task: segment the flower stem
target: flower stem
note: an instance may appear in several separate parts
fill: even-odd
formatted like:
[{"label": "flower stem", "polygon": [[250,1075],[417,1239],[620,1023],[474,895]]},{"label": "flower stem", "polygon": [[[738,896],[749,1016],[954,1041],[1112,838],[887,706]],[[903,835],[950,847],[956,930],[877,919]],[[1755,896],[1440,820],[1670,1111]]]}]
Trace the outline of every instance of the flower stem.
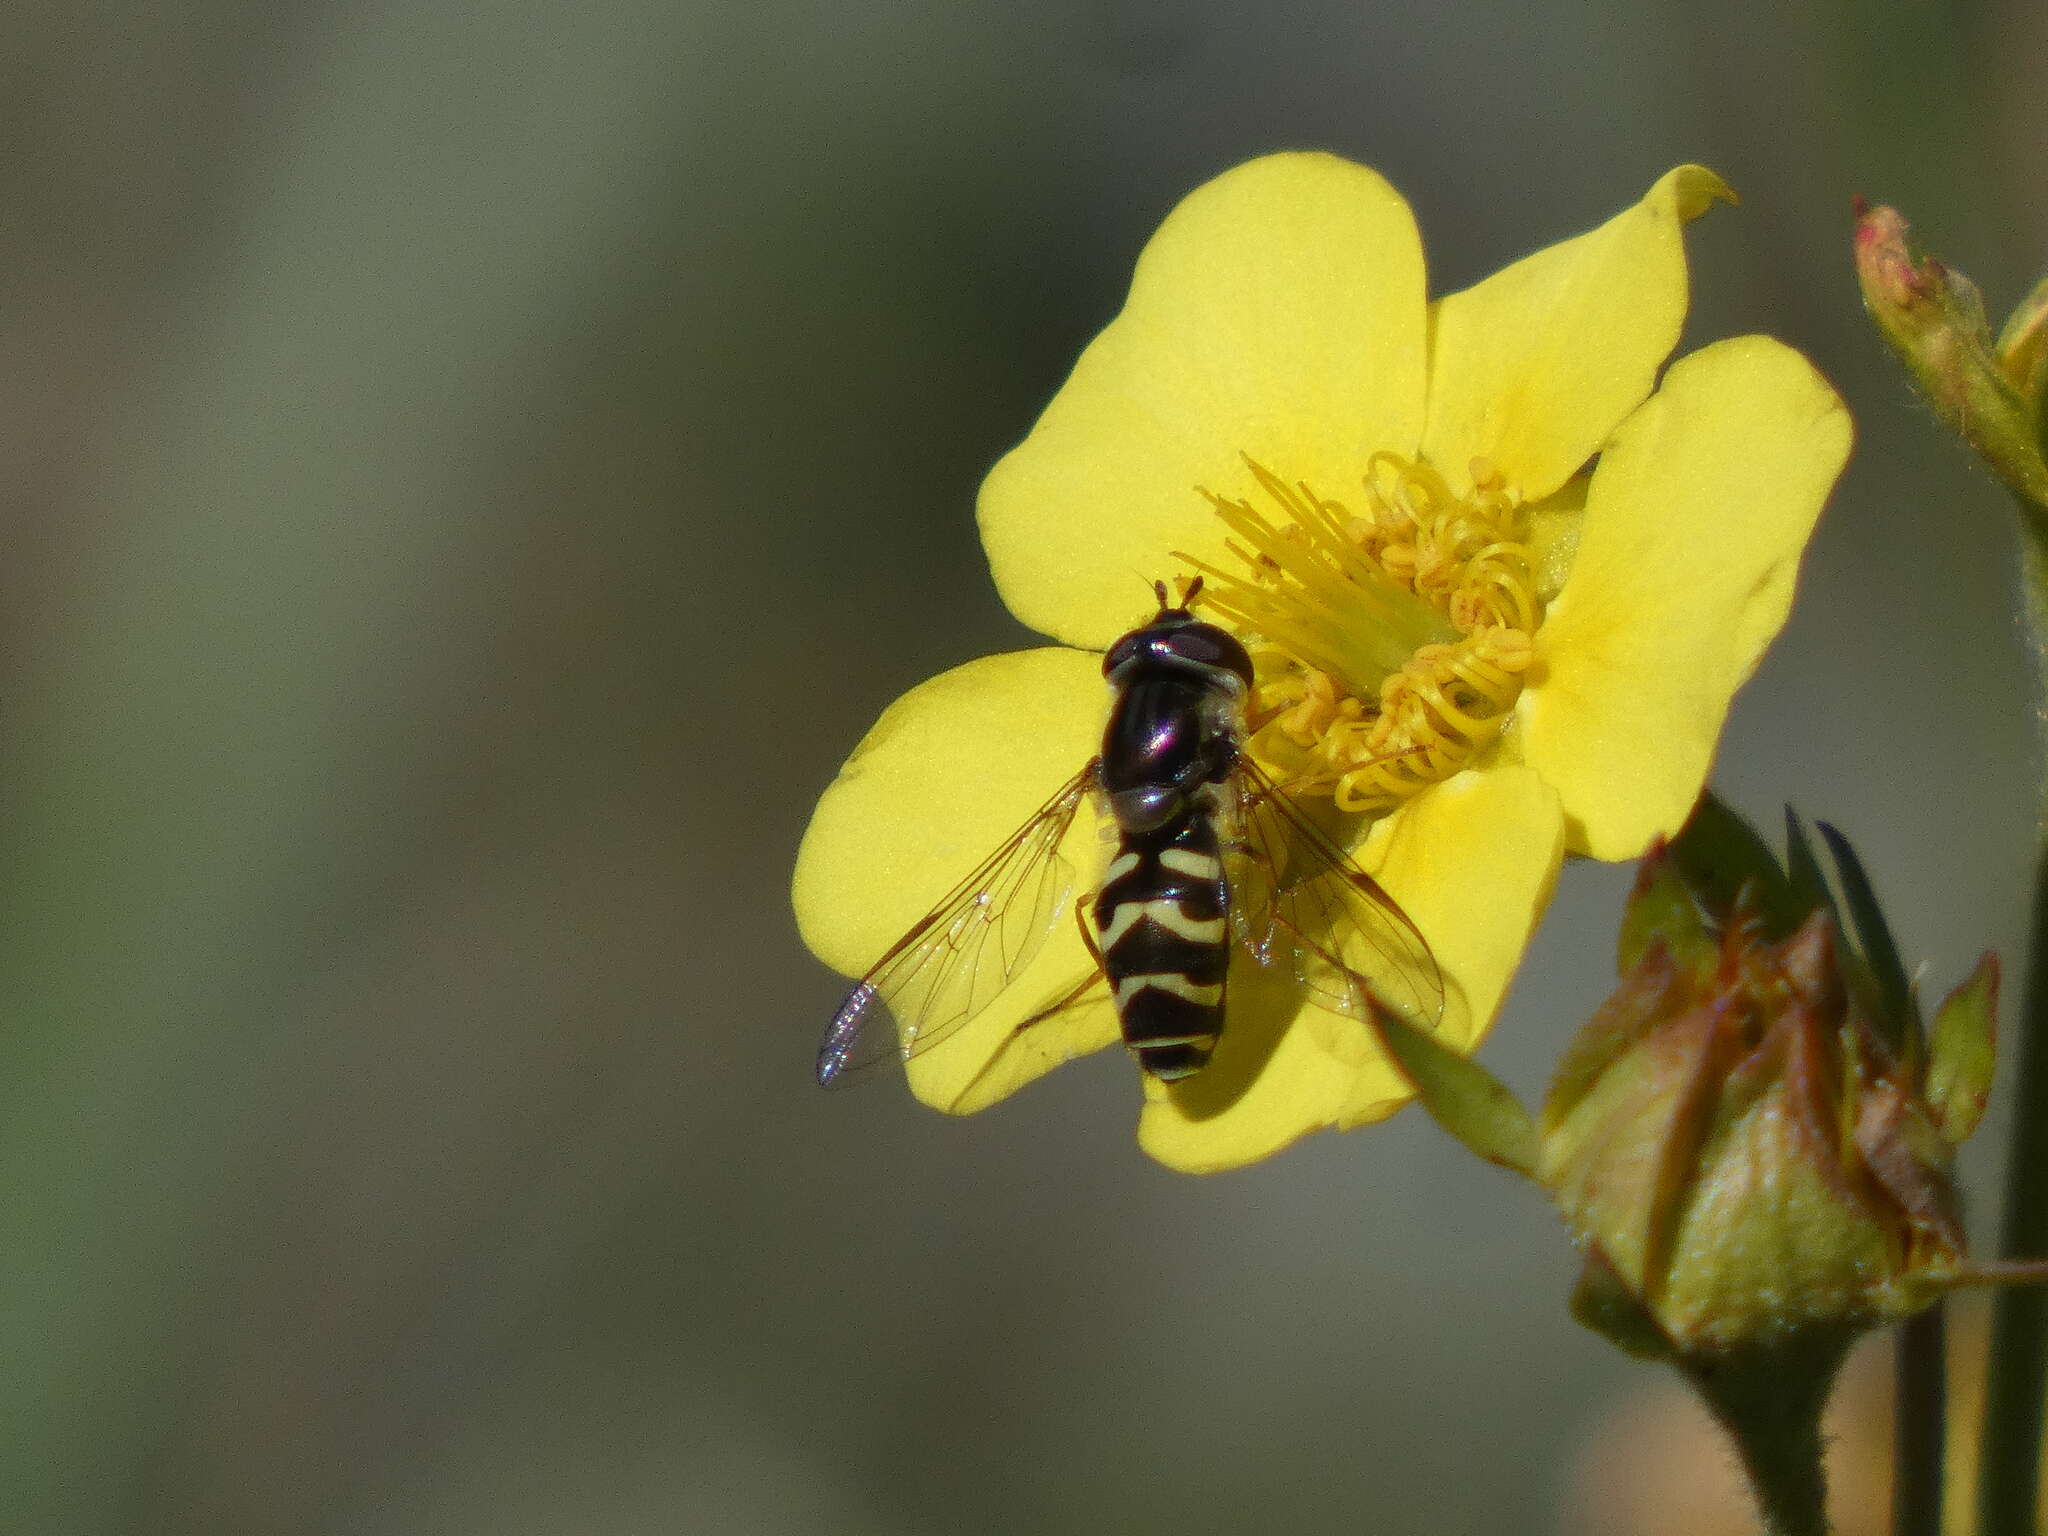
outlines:
[{"label": "flower stem", "polygon": [[[2004,1286],[1994,1301],[1977,1502],[1979,1536],[2035,1536],[2045,1368],[2048,1364],[2048,1298],[2033,1286]],[[1999,1254],[2005,1261],[2048,1255],[2048,787],[2044,790],[2029,934],[2029,954],[2015,1060],[2014,1114],[2006,1168],[2006,1194]],[[2048,709],[2048,532],[2041,509],[2017,497],[2021,513],[2024,603],[2040,681],[2037,707]]]},{"label": "flower stem", "polygon": [[1681,1368],[1734,1441],[1757,1499],[1767,1536],[1828,1536],[1820,1415],[1854,1334],[1847,1331],[1815,1334],[1797,1346],[1782,1342],[1771,1348],[1682,1362]]},{"label": "flower stem", "polygon": [[1945,1452],[1946,1358],[1945,1305],[1939,1302],[1904,1321],[1896,1335],[1893,1536],[1940,1536]]},{"label": "flower stem", "polygon": [[[1978,1494],[1978,1536],[2034,1536],[2042,1424],[2044,1360],[2048,1360],[2048,1298],[2036,1286],[2000,1286],[1994,1304]],[[2037,857],[2028,967],[2015,1064],[2015,1109],[2008,1152],[2006,1203],[1999,1252],[2002,1259],[2013,1260],[2048,1254],[2048,845]],[[2030,570],[2029,587],[2039,592]]]},{"label": "flower stem", "polygon": [[[2048,710],[2048,509],[2015,494],[2021,534],[2022,576],[2022,603],[2027,638],[2036,670],[2036,712]],[[2048,840],[2048,785],[2044,785],[2037,834]],[[2036,917],[2038,921],[2040,881],[2036,881]]]}]

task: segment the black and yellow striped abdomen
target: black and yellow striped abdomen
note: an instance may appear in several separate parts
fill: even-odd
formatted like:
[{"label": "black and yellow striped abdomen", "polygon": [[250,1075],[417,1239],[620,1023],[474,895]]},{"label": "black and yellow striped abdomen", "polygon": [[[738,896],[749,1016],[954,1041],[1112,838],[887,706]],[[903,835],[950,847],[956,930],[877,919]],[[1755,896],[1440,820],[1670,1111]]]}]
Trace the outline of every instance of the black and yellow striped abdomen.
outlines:
[{"label": "black and yellow striped abdomen", "polygon": [[1125,1041],[1143,1069],[1167,1082],[1191,1075],[1207,1062],[1222,1028],[1229,956],[1226,885],[1210,798],[1204,794],[1180,816],[1151,832],[1125,832],[1096,899],[1094,913],[1104,972],[1112,989]]}]

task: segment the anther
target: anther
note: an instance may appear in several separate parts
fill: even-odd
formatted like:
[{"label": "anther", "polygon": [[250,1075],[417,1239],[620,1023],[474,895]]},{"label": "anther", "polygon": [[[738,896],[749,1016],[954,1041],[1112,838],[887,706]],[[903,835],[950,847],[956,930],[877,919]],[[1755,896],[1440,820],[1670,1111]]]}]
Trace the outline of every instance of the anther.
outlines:
[{"label": "anther", "polygon": [[1382,452],[1369,459],[1355,508],[1247,460],[1259,490],[1280,514],[1276,519],[1248,502],[1205,493],[1232,536],[1225,543],[1239,571],[1189,559],[1208,584],[1208,608],[1246,636],[1257,678],[1251,700],[1252,746],[1299,764],[1303,752],[1322,765],[1313,777],[1346,809],[1382,813],[1423,787],[1457,772],[1498,739],[1518,696],[1543,612],[1518,501],[1493,464],[1477,458],[1469,466],[1473,490],[1459,495],[1429,464]]}]

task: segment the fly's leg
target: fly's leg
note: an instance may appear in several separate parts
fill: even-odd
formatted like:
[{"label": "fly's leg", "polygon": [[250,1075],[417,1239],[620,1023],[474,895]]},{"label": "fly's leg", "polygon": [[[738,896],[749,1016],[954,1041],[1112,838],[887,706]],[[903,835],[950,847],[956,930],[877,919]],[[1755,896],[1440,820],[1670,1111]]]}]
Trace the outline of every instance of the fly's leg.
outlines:
[{"label": "fly's leg", "polygon": [[1106,976],[1106,968],[1103,955],[1090,928],[1088,921],[1088,911],[1094,907],[1094,901],[1076,903],[1076,918],[1081,940],[1095,961],[1098,978]]},{"label": "fly's leg", "polygon": [[1082,940],[1095,961],[1095,970],[1060,997],[1027,1017],[1013,1028],[1013,1036],[1079,1003],[1088,992],[1104,980],[1102,954],[1089,928],[1087,917],[1088,902],[1076,903],[1076,918]]}]

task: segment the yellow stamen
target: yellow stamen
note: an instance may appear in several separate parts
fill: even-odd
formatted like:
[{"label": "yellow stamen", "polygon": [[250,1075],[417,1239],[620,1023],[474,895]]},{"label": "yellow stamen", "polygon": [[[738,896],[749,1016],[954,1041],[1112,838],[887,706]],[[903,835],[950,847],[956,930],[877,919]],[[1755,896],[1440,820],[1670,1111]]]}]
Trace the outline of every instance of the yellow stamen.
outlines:
[{"label": "yellow stamen", "polygon": [[1343,505],[1321,500],[1307,485],[1289,486],[1263,466],[1247,460],[1258,483],[1287,517],[1283,524],[1265,517],[1247,501],[1234,501],[1203,491],[1225,526],[1238,537],[1228,545],[1249,573],[1230,572],[1203,561],[1188,561],[1206,577],[1205,605],[1234,619],[1241,627],[1317,666],[1370,687],[1394,671],[1416,647],[1453,634],[1442,615],[1412,589],[1387,581],[1369,546],[1355,537]]},{"label": "yellow stamen", "polygon": [[1381,452],[1366,466],[1358,512],[1246,460],[1260,489],[1282,516],[1270,518],[1248,502],[1203,492],[1233,536],[1225,545],[1244,568],[1235,572],[1181,555],[1206,578],[1200,602],[1241,632],[1254,659],[1256,679],[1249,708],[1253,751],[1280,769],[1292,786],[1331,794],[1340,810],[1381,815],[1418,790],[1458,772],[1495,741],[1506,724],[1531,661],[1543,610],[1518,499],[1489,464],[1472,462],[1472,491],[1459,495],[1432,466]]}]

